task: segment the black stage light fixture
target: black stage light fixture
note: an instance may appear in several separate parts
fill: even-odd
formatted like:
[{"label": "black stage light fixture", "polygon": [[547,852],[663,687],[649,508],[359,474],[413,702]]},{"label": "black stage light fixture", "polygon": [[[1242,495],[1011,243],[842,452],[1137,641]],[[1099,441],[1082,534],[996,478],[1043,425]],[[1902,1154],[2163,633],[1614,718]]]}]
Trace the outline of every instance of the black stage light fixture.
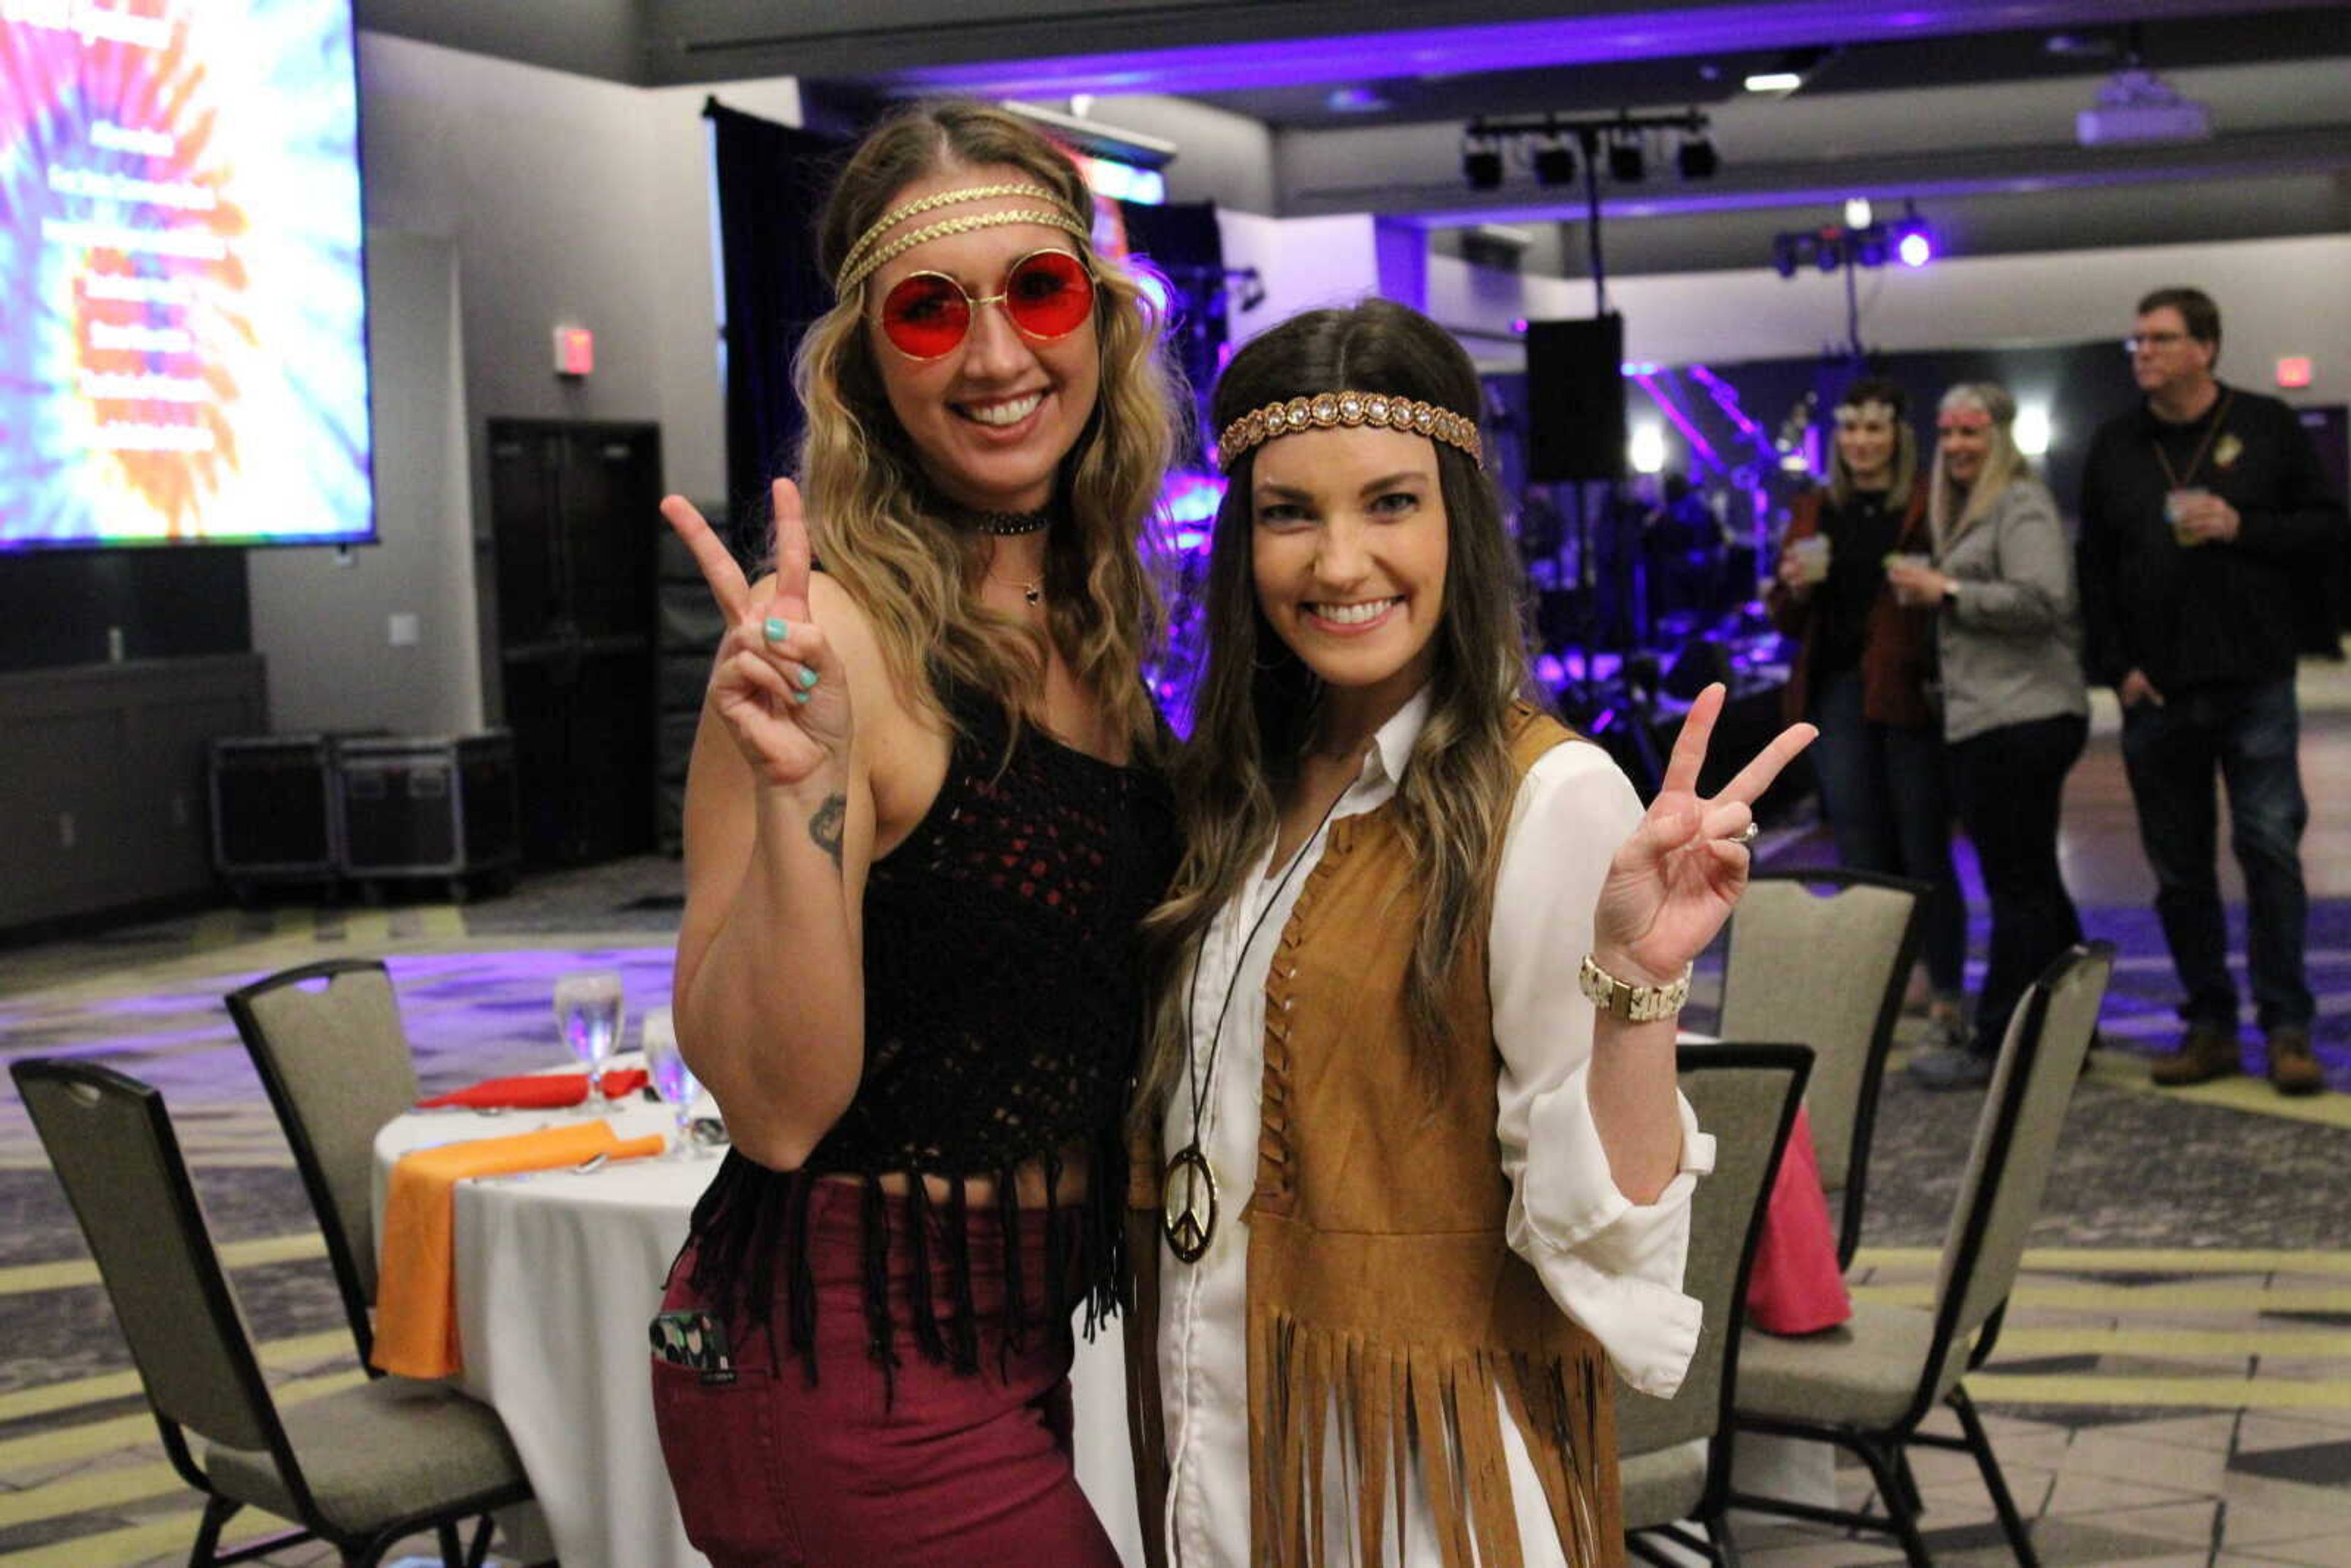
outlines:
[{"label": "black stage light fixture", "polygon": [[1474,137],[1465,140],[1462,158],[1462,172],[1471,188],[1489,191],[1499,188],[1503,178],[1503,162],[1499,142],[1489,138]]},{"label": "black stage light fixture", "polygon": [[1699,135],[1683,139],[1677,149],[1677,161],[1679,175],[1686,181],[1708,180],[1716,174],[1719,166],[1719,153],[1709,139]]},{"label": "black stage light fixture", "polygon": [[1547,135],[1534,149],[1531,161],[1537,183],[1545,186],[1569,185],[1576,179],[1577,160],[1575,152],[1565,141],[1555,134]]},{"label": "black stage light fixture", "polygon": [[1799,266],[1798,244],[1797,236],[1788,234],[1776,235],[1772,243],[1771,263],[1775,272],[1783,279],[1792,278]]},{"label": "black stage light fixture", "polygon": [[1611,178],[1621,183],[1638,183],[1646,178],[1646,157],[1644,149],[1637,134],[1621,134],[1612,140],[1608,152],[1608,165]]},{"label": "black stage light fixture", "polygon": [[1815,260],[1819,270],[1825,274],[1834,274],[1844,263],[1845,237],[1842,229],[1823,229],[1816,237],[1816,249]]}]

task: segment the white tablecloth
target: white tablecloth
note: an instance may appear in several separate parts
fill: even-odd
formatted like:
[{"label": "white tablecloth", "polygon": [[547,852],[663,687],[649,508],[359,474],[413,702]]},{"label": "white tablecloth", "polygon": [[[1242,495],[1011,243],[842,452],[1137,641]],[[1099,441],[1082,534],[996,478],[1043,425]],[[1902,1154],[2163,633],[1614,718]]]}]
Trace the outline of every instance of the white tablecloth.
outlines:
[{"label": "white tablecloth", "polygon": [[[636,1159],[584,1175],[567,1170],[460,1182],[455,1192],[455,1279],[465,1390],[494,1406],[505,1421],[536,1492],[564,1568],[707,1568],[685,1538],[663,1463],[651,1407],[646,1324],[657,1309],[667,1268],[686,1237],[690,1209],[718,1167],[716,1157],[683,1162]],[[1090,1343],[1081,1339],[1073,1379],[1078,1478],[1131,1568],[1144,1562],[1128,1453],[1122,1341],[1115,1322]],[[580,1119],[576,1113],[510,1113],[491,1118],[463,1111],[412,1113],[388,1124],[376,1138],[378,1227],[389,1170],[402,1153],[440,1143],[515,1134]],[[622,1137],[669,1130],[667,1108],[634,1101],[610,1119]]]}]

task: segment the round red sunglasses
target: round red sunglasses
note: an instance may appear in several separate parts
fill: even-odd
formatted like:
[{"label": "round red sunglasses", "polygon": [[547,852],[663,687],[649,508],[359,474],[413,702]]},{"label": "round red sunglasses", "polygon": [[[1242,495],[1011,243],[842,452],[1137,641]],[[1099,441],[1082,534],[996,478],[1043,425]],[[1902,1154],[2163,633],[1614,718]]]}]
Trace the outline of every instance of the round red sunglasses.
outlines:
[{"label": "round red sunglasses", "polygon": [[1065,336],[1088,320],[1093,308],[1096,286],[1090,271],[1079,257],[1066,250],[1048,248],[1022,256],[1008,268],[1000,293],[975,298],[956,278],[933,270],[912,273],[889,288],[876,318],[883,334],[895,350],[909,359],[925,361],[947,356],[963,344],[978,307],[998,304],[1015,329],[1032,340],[1050,341]]}]

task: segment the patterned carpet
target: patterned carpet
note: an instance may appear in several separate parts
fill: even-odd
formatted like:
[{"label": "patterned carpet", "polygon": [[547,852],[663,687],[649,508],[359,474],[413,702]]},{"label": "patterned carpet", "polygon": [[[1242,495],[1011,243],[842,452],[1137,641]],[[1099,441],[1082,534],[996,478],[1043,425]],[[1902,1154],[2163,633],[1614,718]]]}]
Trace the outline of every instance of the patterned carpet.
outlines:
[{"label": "patterned carpet", "polygon": [[[2150,915],[2076,881],[2089,926],[2123,952],[2101,1053],[2081,1087],[1996,1361],[1970,1380],[2043,1561],[2053,1565],[2351,1564],[2351,1094],[2285,1102],[2255,1077],[2173,1095],[2147,1085],[2146,1052],[2169,1047],[2173,984]],[[428,1089],[559,1061],[546,1002],[555,972],[592,963],[623,971],[632,1010],[666,998],[679,875],[674,863],[652,859],[527,882],[515,894],[461,908],[226,910],[0,955],[0,1054],[96,1056],[164,1090],[280,1399],[312,1397],[357,1379],[329,1274],[286,1148],[219,999],[226,989],[282,967],[343,953],[386,956]],[[0,1568],[111,1568],[183,1562],[196,1512],[162,1454],[101,1291],[21,1107],[0,1097]],[[1894,1073],[1885,1093],[1857,1291],[1882,1301],[1925,1301],[1980,1096],[1925,1094]],[[2008,1563],[1970,1460],[1925,1451],[1916,1460],[1938,1563]],[[2316,900],[2311,941],[2321,1052],[2336,1090],[2351,1089],[2351,897]],[[1899,1562],[1886,1541],[1752,1521],[1739,1534],[1749,1568],[1834,1568]],[[1782,863],[1804,863],[1819,843],[1801,837],[1772,847]],[[1839,1469],[1838,1490],[1857,1504],[1869,1490],[1863,1471]],[[281,1565],[331,1561],[313,1547],[269,1558]],[[2114,768],[2096,741],[2084,769]]]}]

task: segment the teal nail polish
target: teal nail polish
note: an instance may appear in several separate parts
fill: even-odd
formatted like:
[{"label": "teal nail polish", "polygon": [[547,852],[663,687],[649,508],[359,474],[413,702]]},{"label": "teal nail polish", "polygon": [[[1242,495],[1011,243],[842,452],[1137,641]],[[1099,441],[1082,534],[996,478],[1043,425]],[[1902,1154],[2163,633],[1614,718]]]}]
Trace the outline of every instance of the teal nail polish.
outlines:
[{"label": "teal nail polish", "polygon": [[811,667],[802,666],[799,670],[798,677],[799,685],[804,688],[811,688],[818,684],[819,675]]},{"label": "teal nail polish", "polygon": [[772,643],[781,643],[788,638],[789,630],[789,622],[782,618],[769,617],[764,622],[763,630],[766,639]]},{"label": "teal nail polish", "polygon": [[810,695],[806,689],[793,691],[789,695],[792,701],[796,704],[805,705],[810,699]]}]

